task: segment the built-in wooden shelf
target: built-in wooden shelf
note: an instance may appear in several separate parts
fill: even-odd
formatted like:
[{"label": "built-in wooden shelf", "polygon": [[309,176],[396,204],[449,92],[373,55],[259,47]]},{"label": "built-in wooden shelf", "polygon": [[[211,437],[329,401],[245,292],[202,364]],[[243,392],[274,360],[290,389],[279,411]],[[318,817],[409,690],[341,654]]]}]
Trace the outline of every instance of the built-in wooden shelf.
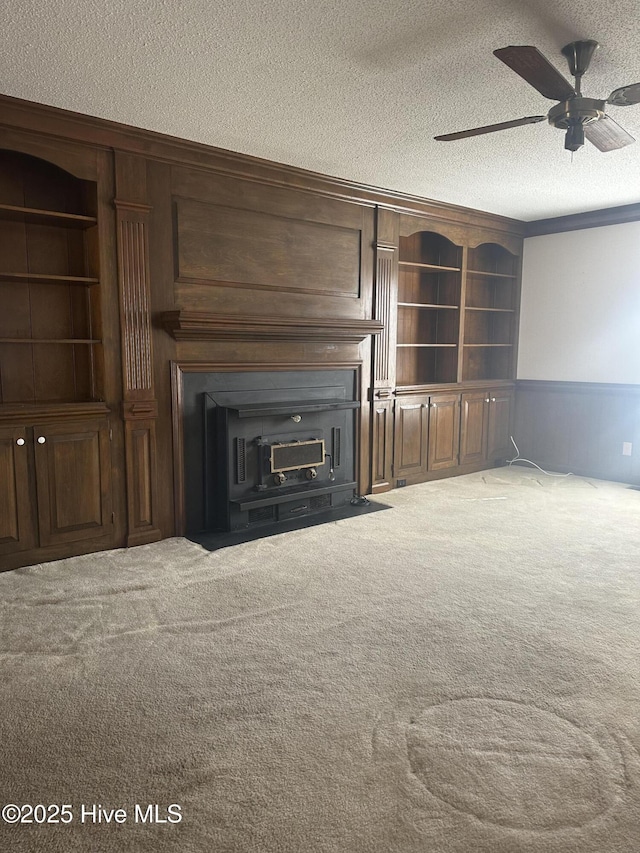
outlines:
[{"label": "built-in wooden shelf", "polygon": [[0,204],[0,219],[17,221],[30,222],[34,224],[42,224],[84,229],[95,225],[98,220],[94,217],[71,213],[3,204]]},{"label": "built-in wooden shelf", "polygon": [[66,285],[71,284],[76,285],[93,286],[99,284],[99,279],[79,276],[59,275],[54,275],[34,273],[0,272],[0,280],[20,282],[30,282],[44,284],[59,284]]},{"label": "built-in wooden shelf", "polygon": [[425,270],[430,270],[436,272],[442,271],[449,272],[460,272],[462,268],[458,267],[433,264],[408,261],[401,261],[399,261],[399,267],[415,268]]},{"label": "built-in wooden shelf", "polygon": [[468,269],[467,271],[468,275],[476,275],[485,276],[493,278],[500,278],[513,280],[517,279],[517,275],[503,273],[493,272],[488,271],[484,270],[476,270]]},{"label": "built-in wooden shelf", "polygon": [[433,303],[424,303],[402,302],[397,302],[398,307],[406,307],[422,309],[459,309],[458,305],[441,304]]}]

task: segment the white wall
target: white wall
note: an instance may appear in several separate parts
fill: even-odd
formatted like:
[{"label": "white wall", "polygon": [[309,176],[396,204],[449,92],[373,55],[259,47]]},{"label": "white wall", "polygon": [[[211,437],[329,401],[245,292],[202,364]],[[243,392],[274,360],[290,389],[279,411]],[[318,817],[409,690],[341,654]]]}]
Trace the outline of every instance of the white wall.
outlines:
[{"label": "white wall", "polygon": [[518,366],[518,379],[640,384],[640,221],[622,224],[529,238],[524,241],[522,296]]}]

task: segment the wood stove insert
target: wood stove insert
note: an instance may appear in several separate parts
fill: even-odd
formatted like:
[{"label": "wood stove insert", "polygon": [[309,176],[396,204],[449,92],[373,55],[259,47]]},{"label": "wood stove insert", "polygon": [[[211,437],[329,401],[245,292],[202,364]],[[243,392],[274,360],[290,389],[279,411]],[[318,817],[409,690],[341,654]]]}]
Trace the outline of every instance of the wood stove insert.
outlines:
[{"label": "wood stove insert", "polygon": [[356,494],[356,419],[360,404],[357,398],[356,372],[352,370],[315,370],[206,374],[184,374],[185,476],[187,535],[260,529],[350,506]]}]

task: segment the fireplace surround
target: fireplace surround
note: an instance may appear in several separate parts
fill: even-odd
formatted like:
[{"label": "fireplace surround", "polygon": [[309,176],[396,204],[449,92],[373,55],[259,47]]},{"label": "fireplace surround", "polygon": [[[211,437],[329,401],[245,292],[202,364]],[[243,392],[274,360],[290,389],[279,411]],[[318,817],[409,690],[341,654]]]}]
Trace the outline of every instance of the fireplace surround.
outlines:
[{"label": "fireplace surround", "polygon": [[183,416],[185,515],[186,535],[210,534],[263,529],[348,506],[356,497],[357,422],[360,407],[356,369],[299,370],[183,373]]}]

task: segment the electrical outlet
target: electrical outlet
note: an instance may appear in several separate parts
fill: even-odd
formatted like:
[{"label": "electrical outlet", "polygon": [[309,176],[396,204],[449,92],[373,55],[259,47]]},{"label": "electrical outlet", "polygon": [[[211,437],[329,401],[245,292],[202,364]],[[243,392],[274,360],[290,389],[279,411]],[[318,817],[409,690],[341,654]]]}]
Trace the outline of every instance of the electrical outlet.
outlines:
[{"label": "electrical outlet", "polygon": [[397,487],[403,487],[407,485],[407,483],[406,479],[398,479],[397,482]]},{"label": "electrical outlet", "polygon": [[630,442],[623,442],[622,449],[622,455],[625,456],[632,456],[632,443]]}]

